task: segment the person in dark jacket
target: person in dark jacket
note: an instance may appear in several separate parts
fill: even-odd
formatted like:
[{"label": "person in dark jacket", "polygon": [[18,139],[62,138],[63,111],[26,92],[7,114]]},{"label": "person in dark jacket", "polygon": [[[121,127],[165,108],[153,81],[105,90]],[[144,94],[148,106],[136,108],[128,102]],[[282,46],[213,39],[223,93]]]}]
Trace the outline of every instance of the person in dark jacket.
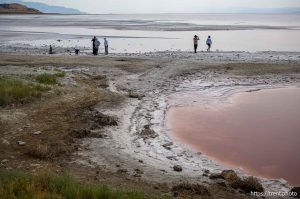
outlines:
[{"label": "person in dark jacket", "polygon": [[97,39],[95,35],[91,41],[92,41],[93,53],[93,55],[96,55],[96,41]]},{"label": "person in dark jacket", "polygon": [[196,34],[193,39],[194,47],[194,53],[197,53],[198,42],[199,38]]}]

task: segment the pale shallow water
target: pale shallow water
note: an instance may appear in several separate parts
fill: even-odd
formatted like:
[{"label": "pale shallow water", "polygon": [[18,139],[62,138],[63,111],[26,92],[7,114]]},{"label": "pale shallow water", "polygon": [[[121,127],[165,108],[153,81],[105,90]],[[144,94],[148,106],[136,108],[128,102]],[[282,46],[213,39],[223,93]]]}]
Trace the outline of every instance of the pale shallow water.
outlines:
[{"label": "pale shallow water", "polygon": [[168,112],[167,119],[171,134],[171,138],[185,144],[194,150],[201,152],[220,163],[230,168],[241,168],[251,175],[256,175],[272,179],[282,178],[294,185],[300,185],[300,160],[299,156],[300,148],[300,88],[286,88],[282,89],[265,90],[254,92],[245,92],[234,95],[227,103],[214,106],[195,106],[173,107]]},{"label": "pale shallow water", "polygon": [[[91,48],[91,37],[95,35],[101,39],[108,36],[110,45],[110,51],[117,53],[128,53],[162,51],[168,50],[173,51],[179,50],[184,51],[190,51],[193,47],[192,39],[194,34],[200,35],[199,50],[206,50],[205,41],[208,35],[212,35],[213,43],[212,50],[227,51],[287,51],[300,52],[300,14],[155,14],[151,15],[23,15],[0,15],[0,44],[8,44],[14,46],[21,44],[30,45],[38,48],[45,45],[53,45],[57,47],[73,48],[78,45],[81,49]],[[58,38],[63,42],[57,42]]]}]

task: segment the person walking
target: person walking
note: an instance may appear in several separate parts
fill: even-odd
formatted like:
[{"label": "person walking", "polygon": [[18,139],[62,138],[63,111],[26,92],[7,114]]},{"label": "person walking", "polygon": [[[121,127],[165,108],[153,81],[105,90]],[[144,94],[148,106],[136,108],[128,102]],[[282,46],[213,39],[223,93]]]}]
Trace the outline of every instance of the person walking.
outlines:
[{"label": "person walking", "polygon": [[207,41],[206,39],[206,44],[208,47],[207,51],[210,51],[212,43],[211,36],[208,36]]},{"label": "person walking", "polygon": [[106,55],[108,55],[108,43],[107,38],[104,38],[105,54]]},{"label": "person walking", "polygon": [[198,42],[199,38],[196,34],[193,39],[194,45],[194,53],[197,53]]}]

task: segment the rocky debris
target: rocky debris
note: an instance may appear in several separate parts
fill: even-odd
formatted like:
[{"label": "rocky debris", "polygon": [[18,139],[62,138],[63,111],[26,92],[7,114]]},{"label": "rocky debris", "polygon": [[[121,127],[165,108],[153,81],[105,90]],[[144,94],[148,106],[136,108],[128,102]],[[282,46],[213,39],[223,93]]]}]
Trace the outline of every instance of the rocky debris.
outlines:
[{"label": "rocky debris", "polygon": [[231,170],[225,170],[223,171],[222,171],[221,175],[223,178],[224,179],[229,182],[233,182],[239,180],[239,178],[235,171]]},{"label": "rocky debris", "polygon": [[167,156],[166,158],[170,160],[174,160],[177,161],[177,158],[174,156]]},{"label": "rocky debris", "polygon": [[134,170],[136,171],[134,172],[141,174],[145,173],[140,169],[138,168]]},{"label": "rocky debris", "polygon": [[141,174],[136,173],[132,176],[137,177],[142,177]]},{"label": "rocky debris", "polygon": [[171,150],[171,147],[170,146],[174,145],[172,144],[174,143],[170,142],[162,145],[165,149],[170,150]]},{"label": "rocky debris", "polygon": [[210,172],[209,170],[205,169],[203,173],[203,176],[208,177]]},{"label": "rocky debris", "polygon": [[9,162],[9,160],[5,159],[4,158],[1,162],[1,165],[3,165]]},{"label": "rocky debris", "polygon": [[95,110],[91,107],[85,107],[81,109],[83,110],[77,110],[77,113],[75,114],[75,118],[80,120],[88,125],[89,128],[87,128],[92,130],[96,129],[100,129],[105,126],[117,126],[118,124],[117,120],[115,117],[106,115],[96,110]]},{"label": "rocky debris", "polygon": [[2,144],[6,145],[10,145],[10,142],[5,139],[2,138]]},{"label": "rocky debris", "polygon": [[88,137],[90,137],[91,131],[87,129],[81,129],[79,130],[73,130],[70,134],[71,137],[80,139]]},{"label": "rocky debris", "polygon": [[129,171],[126,169],[118,169],[117,172],[122,173],[127,173]]},{"label": "rocky debris", "polygon": [[37,131],[33,133],[33,135],[37,135],[41,134],[41,131]]},{"label": "rocky debris", "polygon": [[82,129],[78,130],[73,130],[70,134],[71,137],[80,139],[89,137],[90,138],[107,138],[108,136],[104,133],[98,131],[86,129]]},{"label": "rocky debris", "polygon": [[145,125],[143,129],[140,134],[140,135],[144,140],[146,139],[153,138],[153,139],[157,137],[158,135],[154,130],[150,129],[150,126],[149,125]]},{"label": "rocky debris", "polygon": [[22,141],[17,141],[16,143],[20,146],[25,146],[26,144],[26,142]]},{"label": "rocky debris", "polygon": [[222,175],[221,174],[213,173],[208,177],[213,180],[216,179],[224,179]]},{"label": "rocky debris", "polygon": [[[242,179],[237,175],[235,171],[231,170],[225,170],[218,174],[214,173],[209,176],[210,179],[215,180],[217,184],[224,186],[224,184],[228,183],[232,188],[241,190],[242,192],[249,193],[252,191],[253,192],[262,192],[265,190],[264,189],[261,184],[256,178],[252,177],[253,176],[243,179]],[[224,181],[225,179],[225,183]]]},{"label": "rocky debris", "polygon": [[143,94],[139,94],[135,92],[131,91],[130,90],[128,96],[131,98],[136,98],[140,100],[143,100],[141,99],[145,96]]},{"label": "rocky debris", "polygon": [[294,196],[294,198],[300,198],[300,187],[293,187],[290,192],[294,192],[298,195]]},{"label": "rocky debris", "polygon": [[251,176],[252,177],[245,178],[247,179],[242,179],[238,178],[238,179],[230,183],[230,186],[235,189],[239,189],[244,192],[246,193],[257,192],[263,192],[264,190],[264,189],[260,182],[255,178]]},{"label": "rocky debris", "polygon": [[111,116],[105,115],[97,111],[93,111],[91,115],[91,121],[93,121],[96,125],[98,127],[97,125],[104,126],[116,126],[118,125],[117,120],[117,119]]},{"label": "rocky debris", "polygon": [[135,172],[136,173],[132,176],[137,177],[141,177],[141,174],[145,173],[140,169],[138,168],[134,170]]},{"label": "rocky debris", "polygon": [[173,170],[177,172],[181,172],[183,170],[182,166],[178,165],[174,165],[173,168]]},{"label": "rocky debris", "polygon": [[185,182],[187,183],[181,183],[176,185],[172,187],[173,196],[176,197],[182,195],[188,194],[195,195],[207,196],[211,196],[211,194],[206,186],[202,185],[197,183],[198,184],[192,184]]}]

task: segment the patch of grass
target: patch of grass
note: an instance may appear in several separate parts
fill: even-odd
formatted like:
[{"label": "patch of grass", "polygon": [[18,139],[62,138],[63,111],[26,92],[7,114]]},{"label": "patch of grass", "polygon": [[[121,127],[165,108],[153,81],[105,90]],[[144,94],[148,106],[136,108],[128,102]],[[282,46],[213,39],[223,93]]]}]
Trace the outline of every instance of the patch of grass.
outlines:
[{"label": "patch of grass", "polygon": [[0,106],[4,106],[13,103],[23,103],[32,99],[41,97],[42,92],[48,90],[48,88],[40,85],[36,85],[24,82],[24,81],[14,79],[6,77],[0,77]]},{"label": "patch of grass", "polygon": [[56,75],[48,74],[42,74],[35,77],[36,81],[42,84],[52,85],[57,84],[57,77]]},{"label": "patch of grass", "polygon": [[58,199],[64,198],[65,199],[140,199],[144,198],[142,194],[138,192],[130,190],[121,190],[115,189],[111,187],[103,185],[89,184],[84,184],[80,183],[73,178],[69,174],[55,175],[48,172],[41,173],[35,176],[30,175],[19,171],[0,171],[0,199],[14,199],[12,198],[24,199],[32,198],[39,199],[49,198]]},{"label": "patch of grass", "polygon": [[54,74],[46,74],[48,73],[41,74],[36,76],[35,79],[36,81],[42,84],[53,85],[58,83],[57,79],[60,78],[65,77],[65,75],[66,75],[64,71],[56,70],[58,72]]},{"label": "patch of grass", "polygon": [[60,78],[65,77],[66,73],[65,72],[58,69],[54,70],[58,72],[54,75],[57,77],[62,77]]}]

